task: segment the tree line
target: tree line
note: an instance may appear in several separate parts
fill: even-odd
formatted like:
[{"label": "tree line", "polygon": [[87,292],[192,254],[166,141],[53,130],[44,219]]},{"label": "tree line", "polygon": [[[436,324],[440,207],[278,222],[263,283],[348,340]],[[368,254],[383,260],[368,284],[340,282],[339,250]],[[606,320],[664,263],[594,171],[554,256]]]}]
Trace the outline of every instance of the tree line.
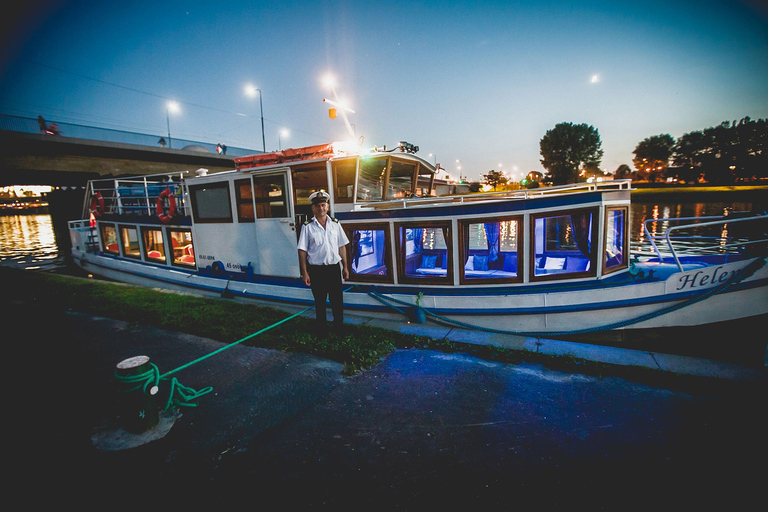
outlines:
[{"label": "tree line", "polygon": [[[768,119],[753,120],[746,117],[738,121],[725,121],[717,126],[685,134],[676,140],[670,134],[662,134],[649,137],[638,143],[634,151],[633,165],[634,170],[624,163],[614,171],[614,178],[653,182],[672,180],[689,183],[702,182],[724,184],[768,178]],[[543,183],[555,185],[583,182],[592,177],[605,176],[599,168],[604,154],[598,130],[587,124],[560,123],[545,133],[540,142],[541,164],[547,171],[543,178]],[[501,183],[497,171],[492,171],[485,176],[488,182]]]},{"label": "tree line", "polygon": [[688,182],[704,181],[717,184],[730,184],[741,181],[749,181],[768,177],[768,119],[753,120],[747,117],[737,121],[726,121],[717,126],[685,134],[676,141],[668,134],[658,135],[644,139],[635,149],[633,162],[635,169],[631,177],[651,182],[664,180],[668,178]]}]

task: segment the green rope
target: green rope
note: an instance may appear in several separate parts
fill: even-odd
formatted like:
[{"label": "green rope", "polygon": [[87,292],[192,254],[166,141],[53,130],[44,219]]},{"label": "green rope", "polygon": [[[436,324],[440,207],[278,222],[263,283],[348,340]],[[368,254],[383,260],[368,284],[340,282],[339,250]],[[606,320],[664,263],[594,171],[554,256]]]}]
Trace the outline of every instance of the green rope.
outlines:
[{"label": "green rope", "polygon": [[[538,337],[545,336],[560,336],[582,334],[617,329],[655,318],[683,308],[702,301],[733,286],[747,278],[763,266],[766,262],[766,257],[757,259],[739,272],[732,275],[730,279],[721,285],[685,301],[670,306],[635,318],[602,326],[577,330],[550,332],[539,331],[521,332],[502,330],[478,326],[456,320],[453,320],[417,305],[415,306],[421,309],[429,316],[451,326],[455,326],[499,334],[507,334]],[[366,293],[385,305],[405,314],[402,310],[388,303],[389,301],[411,307],[415,305],[382,294],[374,289]]]},{"label": "green rope", "polygon": [[194,407],[198,405],[192,401],[202,396],[209,393],[214,389],[210,386],[197,391],[192,388],[183,385],[174,377],[168,378],[173,374],[191,366],[278,326],[314,308],[314,304],[286,318],[245,337],[161,375],[156,364],[150,363],[150,369],[142,373],[130,376],[123,376],[115,372],[115,377],[118,381],[127,385],[135,385],[128,389],[124,389],[125,392],[136,391],[141,389],[143,393],[152,395],[156,394],[160,381],[170,381],[170,392],[164,410],[169,410],[172,406],[181,407]]}]

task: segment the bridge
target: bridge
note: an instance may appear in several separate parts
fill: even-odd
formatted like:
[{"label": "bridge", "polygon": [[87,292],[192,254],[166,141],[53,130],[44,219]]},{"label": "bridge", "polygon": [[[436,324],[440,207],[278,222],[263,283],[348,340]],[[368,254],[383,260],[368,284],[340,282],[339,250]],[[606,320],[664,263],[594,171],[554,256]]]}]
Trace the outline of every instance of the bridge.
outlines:
[{"label": "bridge", "polygon": [[0,186],[21,185],[82,186],[90,179],[149,174],[176,173],[204,168],[212,172],[235,169],[233,157],[261,152],[242,148],[226,148],[226,154],[218,154],[215,144],[174,139],[167,141],[169,148],[158,145],[160,139],[166,140],[162,135],[143,134],[60,123],[61,135],[54,135],[43,132],[36,119],[0,115]]}]

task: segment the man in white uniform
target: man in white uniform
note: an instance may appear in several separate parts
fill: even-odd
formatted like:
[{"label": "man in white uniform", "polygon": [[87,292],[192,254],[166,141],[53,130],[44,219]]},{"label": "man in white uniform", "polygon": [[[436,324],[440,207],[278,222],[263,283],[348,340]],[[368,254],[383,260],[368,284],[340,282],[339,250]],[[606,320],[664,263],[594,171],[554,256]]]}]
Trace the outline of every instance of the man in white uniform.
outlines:
[{"label": "man in white uniform", "polygon": [[326,321],[326,297],[330,301],[333,317],[334,332],[340,333],[343,322],[343,292],[342,277],[347,280],[349,276],[346,247],[349,242],[346,234],[336,218],[328,216],[330,194],[321,190],[310,195],[309,199],[314,217],[303,224],[298,243],[298,251],[302,281],[311,288],[315,300],[318,334],[323,336],[327,334],[328,329]]}]

